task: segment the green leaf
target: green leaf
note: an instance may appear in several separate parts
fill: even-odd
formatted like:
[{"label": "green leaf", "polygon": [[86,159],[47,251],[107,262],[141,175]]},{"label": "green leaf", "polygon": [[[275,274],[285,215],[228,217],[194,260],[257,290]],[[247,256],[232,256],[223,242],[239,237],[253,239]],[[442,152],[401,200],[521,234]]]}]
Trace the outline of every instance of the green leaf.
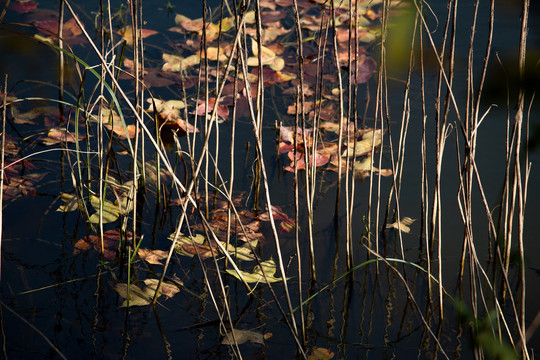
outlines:
[{"label": "green leaf", "polygon": [[[113,222],[117,220],[119,216],[119,212],[118,207],[108,200],[103,200],[103,223],[108,223]],[[96,212],[89,217],[89,222],[94,223],[99,223],[100,219],[100,213],[99,215],[100,207],[100,201],[99,197],[96,197],[90,194],[90,201]]]},{"label": "green leaf", "polygon": [[78,209],[78,200],[77,196],[65,193],[61,193],[61,200],[62,200],[64,204],[60,205],[56,211],[63,212],[65,212],[74,211]]}]

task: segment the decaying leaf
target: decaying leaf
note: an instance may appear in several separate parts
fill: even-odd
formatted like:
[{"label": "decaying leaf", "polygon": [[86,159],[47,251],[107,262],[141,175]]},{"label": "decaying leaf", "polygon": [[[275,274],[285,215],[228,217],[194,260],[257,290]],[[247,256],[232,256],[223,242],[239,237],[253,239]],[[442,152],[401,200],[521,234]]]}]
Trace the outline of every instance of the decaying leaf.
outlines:
[{"label": "decaying leaf", "polygon": [[[103,200],[102,210],[103,209],[102,215],[102,219],[103,223],[108,223],[116,221],[120,215],[120,211],[118,207],[113,203],[107,200]],[[94,223],[100,223],[100,212],[101,198],[91,195],[90,196],[90,201],[93,207],[96,211],[96,213],[92,214],[89,219],[89,222]]]},{"label": "decaying leaf", "polygon": [[194,54],[189,56],[185,58],[181,57],[181,56],[163,53],[162,57],[165,63],[162,67],[163,72],[164,71],[179,72],[188,68],[199,64],[201,60],[199,54]]},{"label": "decaying leaf", "polygon": [[78,200],[77,196],[65,193],[61,193],[61,199],[63,203],[64,204],[60,205],[56,211],[63,212],[65,212],[74,211],[78,209]]},{"label": "decaying leaf", "polygon": [[308,360],[328,360],[333,358],[334,354],[331,350],[323,348],[314,348],[310,353],[308,356]]},{"label": "decaying leaf", "polygon": [[114,133],[118,135],[120,139],[134,138],[139,131],[140,133],[140,129],[137,130],[136,126],[132,124],[126,125],[120,116],[113,110],[106,108],[101,108],[102,114],[101,120],[103,124],[108,130],[112,130]]},{"label": "decaying leaf", "polygon": [[157,112],[157,118],[160,124],[174,130],[181,130],[184,134],[198,132],[196,128],[184,120],[180,118],[180,110],[184,108],[185,106],[184,102],[180,100],[170,100],[168,101],[156,99],[148,99],[147,101],[150,103],[149,110]]},{"label": "decaying leaf", "polygon": [[[229,345],[235,345],[235,339],[237,344],[243,344],[249,342],[260,344],[264,344],[265,336],[261,333],[256,332],[248,330],[233,329],[232,332],[228,332],[220,344]],[[234,338],[232,337],[234,333]]]},{"label": "decaying leaf", "polygon": [[9,3],[9,9],[13,10],[19,13],[20,14],[24,14],[29,12],[37,8],[38,4],[31,0],[18,0],[13,2]]},{"label": "decaying leaf", "polygon": [[[167,299],[172,297],[177,294],[180,290],[180,288],[176,285],[172,283],[167,282],[163,282],[159,290],[159,295],[164,295]],[[146,286],[145,290],[151,290],[153,294],[155,292],[158,285],[159,281],[158,279],[145,279],[144,282]]]},{"label": "decaying leaf", "polygon": [[346,150],[342,153],[342,157],[348,156],[350,157],[354,156],[355,157],[365,155],[371,152],[373,148],[379,146],[382,140],[382,130],[378,129],[380,130],[370,131],[364,133],[361,140],[353,143],[349,143]]},{"label": "decaying leaf", "polygon": [[258,239],[253,241],[247,242],[240,246],[235,247],[231,245],[227,247],[224,245],[226,247],[227,251],[232,258],[236,260],[252,261],[256,259],[256,256],[251,249],[255,249],[258,243]]},{"label": "decaying leaf", "polygon": [[[265,282],[263,274],[263,270],[269,283],[278,282],[283,281],[283,278],[274,276],[276,271],[276,266],[274,260],[270,259],[261,263],[261,265],[256,265],[253,270],[253,273],[251,273],[240,270],[245,281],[249,283],[254,283]],[[242,279],[235,270],[227,269],[226,272],[240,280]]]},{"label": "decaying leaf", "polygon": [[120,307],[142,306],[149,305],[152,301],[155,291],[155,290],[147,287],[144,290],[133,284],[129,285],[125,283],[118,283],[114,285],[114,289],[124,300]]},{"label": "decaying leaf", "polygon": [[410,232],[410,225],[412,225],[416,220],[409,217],[403,217],[400,222],[395,222],[391,224],[387,224],[386,228],[393,228],[399,230],[403,232],[408,233]]},{"label": "decaying leaf", "polygon": [[374,167],[372,169],[372,164],[373,160],[371,156],[366,156],[362,161],[356,162],[354,166],[354,170],[355,176],[362,178],[368,177],[371,170],[375,173],[379,173],[383,176],[391,176],[393,172],[391,169],[381,169]]},{"label": "decaying leaf", "polygon": [[53,145],[61,143],[74,143],[81,140],[85,138],[85,135],[79,134],[78,136],[64,129],[52,129],[48,131],[47,138],[43,139],[43,144],[48,145]]},{"label": "decaying leaf", "polygon": [[168,251],[158,250],[154,250],[142,248],[138,248],[138,254],[140,258],[151,264],[162,265],[161,260],[162,260],[166,259],[168,255]]},{"label": "decaying leaf", "polygon": [[[103,253],[104,258],[108,260],[115,260],[117,251],[118,244],[122,236],[118,230],[109,230],[104,232],[102,242],[100,237],[96,235],[88,235],[83,238],[78,240],[74,246],[73,256],[81,253],[81,252],[89,250],[90,248],[94,248],[98,252]],[[124,241],[129,241],[133,239],[133,236],[131,232],[126,232],[124,236]],[[101,248],[103,243],[103,249]]]},{"label": "decaying leaf", "polygon": [[[130,46],[133,45],[133,30],[131,25],[128,25],[119,30],[119,34],[122,35],[123,39],[126,43],[126,44]],[[147,29],[142,29],[140,30],[142,38],[145,38],[158,33],[158,31]]]},{"label": "decaying leaf", "polygon": [[[187,236],[180,235],[178,239],[176,245],[175,250],[178,254],[191,257],[196,256],[196,255],[203,259],[211,258],[214,255],[218,254],[219,252],[218,246],[215,244],[210,245],[204,236],[200,234],[197,234],[191,237]],[[170,241],[174,239],[175,234],[171,234],[169,237]]]},{"label": "decaying leaf", "polygon": [[[283,58],[277,56],[274,51],[265,46],[261,45],[261,61],[262,65],[268,65],[272,70],[277,71],[281,71],[285,66],[285,62]],[[252,51],[255,56],[247,58],[247,66],[259,66],[259,58],[258,56],[259,52],[259,48],[256,40],[252,38]]]}]

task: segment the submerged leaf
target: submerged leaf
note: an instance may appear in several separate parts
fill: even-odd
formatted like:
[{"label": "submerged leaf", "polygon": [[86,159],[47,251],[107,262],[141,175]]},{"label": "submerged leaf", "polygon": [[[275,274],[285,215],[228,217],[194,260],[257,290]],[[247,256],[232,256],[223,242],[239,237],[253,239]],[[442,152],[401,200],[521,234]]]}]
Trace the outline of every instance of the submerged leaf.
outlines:
[{"label": "submerged leaf", "polygon": [[[236,340],[236,344],[241,344],[249,342],[260,344],[264,344],[264,338],[265,340],[264,334],[248,330],[233,329],[232,332],[228,332],[226,336],[222,340],[221,344],[228,345],[234,345]],[[234,333],[234,338],[232,337]]]}]

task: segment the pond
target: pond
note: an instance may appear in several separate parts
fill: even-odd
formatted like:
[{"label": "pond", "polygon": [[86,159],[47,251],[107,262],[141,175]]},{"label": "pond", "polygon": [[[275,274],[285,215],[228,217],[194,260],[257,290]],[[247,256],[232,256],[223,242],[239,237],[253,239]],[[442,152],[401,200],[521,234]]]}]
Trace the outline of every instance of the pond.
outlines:
[{"label": "pond", "polygon": [[[131,11],[143,26],[144,53],[133,42],[130,3],[71,3],[64,4],[63,53],[58,46],[59,2],[18,0],[8,5],[1,27],[0,73],[8,75],[5,113],[0,326],[3,358],[271,358],[460,358],[533,358],[538,344],[540,263],[537,218],[540,213],[539,171],[540,111],[534,96],[539,84],[540,6],[529,5],[526,61],[520,78],[519,58],[522,5],[507,1],[424,2],[360,1],[356,17],[347,3],[298,0],[298,20],[293,0],[259,1],[260,20],[253,3],[208,1],[202,26],[203,1],[147,1]],[[134,82],[135,58],[144,62],[144,87]],[[297,25],[301,26],[303,62],[299,62]],[[245,32],[237,36],[236,21],[245,25]],[[483,76],[486,52],[490,60]],[[59,71],[61,52],[65,69]],[[164,283],[154,298],[159,280]]]}]

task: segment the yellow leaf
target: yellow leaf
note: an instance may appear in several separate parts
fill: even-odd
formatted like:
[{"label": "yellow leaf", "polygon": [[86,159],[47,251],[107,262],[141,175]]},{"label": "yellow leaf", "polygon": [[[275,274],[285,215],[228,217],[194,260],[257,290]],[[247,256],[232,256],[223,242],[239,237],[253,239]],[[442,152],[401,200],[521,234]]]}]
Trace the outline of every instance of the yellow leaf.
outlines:
[{"label": "yellow leaf", "polygon": [[408,217],[403,217],[400,222],[395,222],[391,224],[387,224],[386,228],[392,228],[400,230],[403,232],[408,233],[410,232],[410,228],[409,226],[413,224],[416,220]]}]

